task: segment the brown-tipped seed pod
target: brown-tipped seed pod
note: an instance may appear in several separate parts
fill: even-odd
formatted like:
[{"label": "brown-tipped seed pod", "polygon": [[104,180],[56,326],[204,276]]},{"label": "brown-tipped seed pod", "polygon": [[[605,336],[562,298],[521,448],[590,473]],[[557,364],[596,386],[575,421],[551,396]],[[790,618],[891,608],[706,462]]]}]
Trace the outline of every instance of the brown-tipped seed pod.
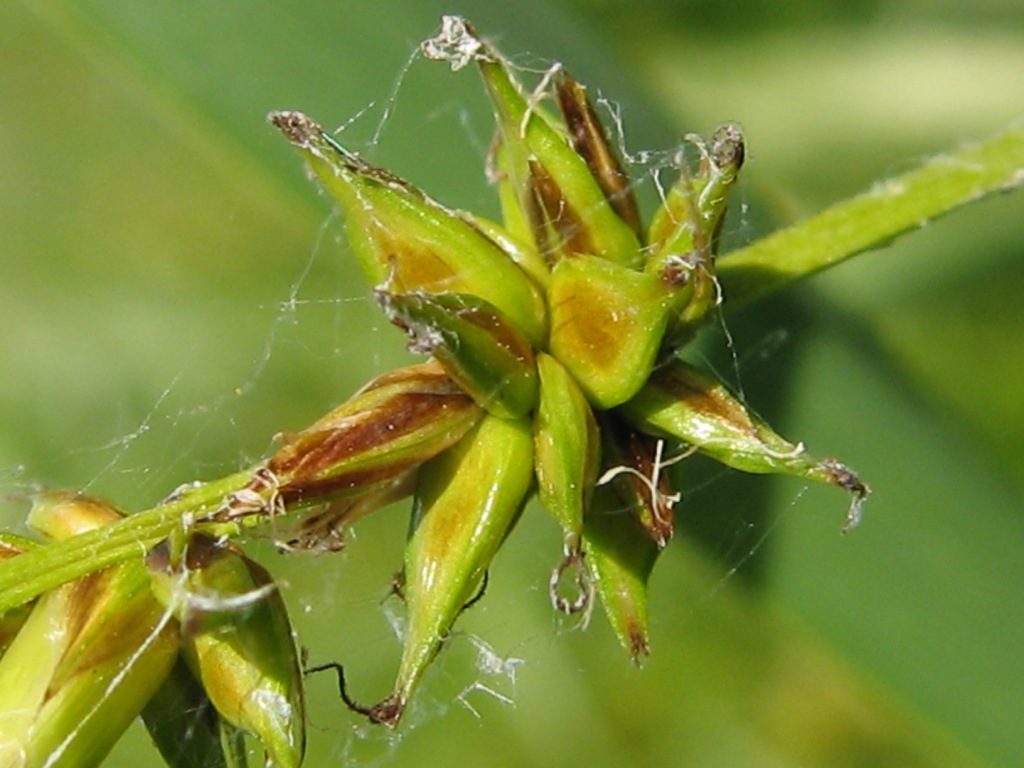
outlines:
[{"label": "brown-tipped seed pod", "polygon": [[671,287],[677,299],[677,314],[669,328],[670,344],[679,346],[689,341],[722,299],[721,290],[716,278],[714,262],[729,197],[744,159],[744,137],[737,126],[728,124],[719,128],[708,143],[695,134],[687,137],[701,154],[696,173],[691,173],[680,151],[680,178],[669,191],[653,218],[647,235],[648,258],[644,271],[658,275]]},{"label": "brown-tipped seed pod", "polygon": [[844,531],[858,524],[861,504],[871,490],[851,470],[833,459],[814,459],[802,445],[786,441],[752,413],[716,378],[681,360],[675,360],[656,372],[640,392],[619,410],[637,429],[658,436],[670,437],[683,442],[726,465],[746,472],[762,474],[788,474],[841,488],[854,495]]},{"label": "brown-tipped seed pod", "polygon": [[424,364],[402,368],[375,379],[342,405],[301,432],[283,436],[283,447],[255,472],[249,487],[229,501],[220,515],[228,520],[254,513],[282,511],[293,505],[310,506],[339,498],[360,496],[390,483],[457,442],[479,420],[483,411],[464,390],[457,386],[435,360]]},{"label": "brown-tipped seed pod", "polygon": [[316,123],[298,112],[275,112],[268,118],[302,153],[318,178],[340,207],[344,215],[351,244],[371,282],[397,294],[414,291],[467,293],[477,295],[500,309],[532,343],[541,343],[547,331],[543,297],[514,261],[498,245],[455,212],[440,205],[394,175],[346,151]]},{"label": "brown-tipped seed pod", "polygon": [[634,216],[620,212],[630,208],[631,191],[620,171],[618,181],[614,181],[610,158],[614,156],[580,87],[566,75],[560,79],[564,93],[563,107],[568,129],[547,116],[522,91],[499,54],[460,17],[445,16],[439,36],[421,46],[425,56],[461,66],[471,60],[478,64],[495,111],[499,134],[498,156],[499,187],[511,190],[502,194],[503,201],[518,201],[518,206],[505,205],[507,226],[518,233],[521,221],[528,222],[537,249],[552,265],[568,254],[587,253],[637,268],[643,261]]},{"label": "brown-tipped seed pod", "polygon": [[583,535],[584,559],[593,585],[616,636],[634,664],[640,665],[650,651],[647,604],[647,583],[661,548],[638,524],[636,511],[622,502],[609,487],[597,488],[592,506],[586,518]]}]

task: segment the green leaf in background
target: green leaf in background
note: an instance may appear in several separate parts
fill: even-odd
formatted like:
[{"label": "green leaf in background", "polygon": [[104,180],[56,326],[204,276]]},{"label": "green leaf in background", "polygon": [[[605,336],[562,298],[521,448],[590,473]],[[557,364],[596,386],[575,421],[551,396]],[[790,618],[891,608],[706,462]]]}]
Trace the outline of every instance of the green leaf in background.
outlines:
[{"label": "green leaf in background", "polygon": [[724,291],[735,308],[776,292],[798,279],[802,279],[876,246],[879,241],[923,226],[955,207],[981,199],[992,191],[1011,191],[1024,182],[1024,127],[992,137],[984,142],[932,158],[922,167],[880,183],[863,194],[838,204],[791,228],[782,229],[728,255],[720,263]]},{"label": "green leaf in background", "polygon": [[[483,2],[131,3],[120,0],[25,0],[0,7],[0,224],[4,245],[0,266],[0,490],[12,493],[34,485],[85,487],[135,509],[154,503],[180,482],[224,474],[268,453],[274,433],[301,426],[404,357],[402,337],[381,321],[324,202],[262,117],[269,109],[298,108],[344,125],[346,142],[454,206],[478,209],[489,193],[479,172],[490,136],[488,111],[475,79],[407,60],[443,12],[464,14],[525,66],[541,68],[554,56],[624,110],[627,149],[672,146],[679,134],[736,118],[743,124],[751,151],[743,209],[726,224],[727,248],[754,240],[767,217],[802,218],[934,154],[993,133],[1024,114],[1024,17],[994,0],[964,11],[899,4],[738,4],[727,19],[707,3],[527,2],[504,7]],[[787,434],[849,461],[875,489],[864,525],[848,538],[836,535],[844,501],[796,482],[694,474],[678,512],[692,528],[673,541],[652,584],[652,658],[641,673],[628,668],[604,625],[568,634],[552,623],[547,602],[547,547],[560,534],[540,514],[528,515],[491,575],[491,599],[473,609],[427,685],[398,744],[355,730],[330,681],[310,680],[310,765],[387,756],[389,765],[433,764],[456,752],[475,765],[942,766],[1024,763],[1024,666],[1018,650],[1024,633],[1021,405],[1024,203],[1019,193],[960,213],[729,320],[733,348],[715,339],[724,371],[735,367],[749,403]],[[401,513],[369,520],[346,555],[313,559],[263,557],[285,590],[312,660],[345,662],[354,695],[370,700],[388,690],[397,645],[377,603],[400,560]],[[155,758],[141,729],[106,764],[137,765]],[[25,509],[15,502],[0,508],[4,528],[16,525]],[[511,709],[482,688],[512,697]]]}]

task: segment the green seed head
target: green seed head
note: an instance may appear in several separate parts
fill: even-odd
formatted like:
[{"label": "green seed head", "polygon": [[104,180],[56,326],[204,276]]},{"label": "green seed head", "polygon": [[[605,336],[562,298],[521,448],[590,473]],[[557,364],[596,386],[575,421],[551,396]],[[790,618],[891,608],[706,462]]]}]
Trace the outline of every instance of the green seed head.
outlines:
[{"label": "green seed head", "polygon": [[[446,15],[439,34],[421,46],[424,58],[479,68],[498,126],[487,168],[500,200],[504,225],[446,208],[412,186],[344,149],[309,118],[294,112],[272,114],[270,119],[298,149],[345,216],[351,241],[386,316],[410,336],[412,351],[433,355],[433,361],[377,380],[333,413],[286,441],[248,491],[262,501],[274,494],[278,511],[334,497],[335,505],[308,517],[306,544],[315,544],[318,530],[338,541],[337,528],[415,487],[413,524],[405,555],[404,587],[410,619],[395,691],[375,708],[356,708],[374,720],[393,725],[534,488],[561,528],[565,557],[552,579],[552,601],[562,610],[583,610],[592,593],[601,598],[616,634],[635,662],[648,653],[646,588],[656,556],[672,537],[678,492],[672,488],[665,448],[699,451],[741,471],[790,474],[843,487],[861,500],[868,489],[839,462],[814,460],[755,418],[719,381],[678,361],[677,350],[691,339],[723,299],[714,264],[727,201],[744,159],[744,139],[738,127],[725,125],[707,141],[687,136],[700,155],[693,164],[680,153],[679,176],[645,229],[625,167],[583,86],[555,64],[532,92],[518,81],[511,65],[463,19]],[[557,593],[570,568],[582,593],[574,603]]]}]

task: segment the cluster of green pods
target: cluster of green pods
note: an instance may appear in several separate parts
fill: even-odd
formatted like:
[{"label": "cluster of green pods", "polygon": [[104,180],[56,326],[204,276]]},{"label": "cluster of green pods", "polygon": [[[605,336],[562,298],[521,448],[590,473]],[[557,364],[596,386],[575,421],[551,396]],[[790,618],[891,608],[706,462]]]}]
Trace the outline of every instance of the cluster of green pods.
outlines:
[{"label": "cluster of green pods", "polygon": [[[409,619],[395,692],[366,712],[376,721],[393,726],[463,607],[478,590],[490,562],[534,494],[564,532],[550,591],[556,608],[570,613],[599,598],[615,632],[636,663],[649,649],[646,604],[647,581],[657,555],[672,536],[674,494],[669,484],[668,457],[700,452],[745,472],[784,473],[841,487],[853,493],[852,522],[868,489],[838,461],[817,459],[772,431],[711,375],[684,361],[678,354],[723,299],[715,274],[715,254],[729,194],[743,161],[744,143],[738,127],[723,126],[707,142],[688,136],[700,155],[693,168],[680,158],[679,175],[645,230],[630,181],[585,88],[559,66],[551,70],[543,92],[526,92],[500,54],[460,17],[445,17],[440,34],[422,46],[423,55],[458,68],[477,66],[491,100],[497,124],[491,166],[504,217],[500,224],[444,205],[345,148],[313,120],[298,112],[274,112],[269,119],[303,155],[310,170],[343,213],[348,239],[387,318],[409,336],[409,350],[429,356],[429,362],[389,374],[390,400],[381,406],[379,381],[306,432],[291,437],[265,468],[284,504],[330,487],[338,500],[305,520],[296,547],[334,546],[355,519],[408,493],[415,501],[402,578]],[[350,419],[383,426],[358,446],[348,438]],[[562,582],[570,569],[581,594],[565,597]]]},{"label": "cluster of green pods", "polygon": [[[637,664],[650,652],[646,587],[656,559],[674,533],[670,463],[697,452],[744,472],[786,474],[839,487],[853,495],[846,526],[855,524],[868,488],[843,463],[815,458],[768,427],[716,378],[683,359],[681,351],[724,299],[714,268],[727,199],[745,157],[743,136],[727,124],[706,140],[686,137],[700,156],[692,163],[679,152],[678,177],[645,229],[630,180],[586,90],[561,67],[555,66],[534,93],[525,90],[501,55],[464,20],[453,15],[421,50],[425,58],[480,70],[497,122],[490,167],[502,209],[502,223],[447,208],[401,179],[347,150],[311,119],[295,111],[269,115],[343,213],[349,241],[382,311],[426,360],[379,376],[308,428],[282,436],[279,450],[243,477],[244,486],[194,522],[229,526],[276,517],[291,522],[290,549],[336,550],[360,517],[412,496],[412,516],[399,585],[407,610],[402,656],[393,690],[374,706],[354,706],[374,721],[395,727],[462,610],[480,593],[493,559],[533,497],[550,513],[563,534],[552,548],[551,602],[558,611],[581,612],[599,601],[624,649]],[[169,765],[246,765],[241,733],[253,734],[264,747],[267,766],[299,766],[305,751],[303,673],[285,606],[271,576],[233,544],[196,531],[186,520],[175,536],[131,559],[69,583],[0,618],[0,766],[94,766],[140,711]],[[28,523],[46,538],[57,541],[121,520],[121,511],[82,494],[38,494]],[[16,557],[39,544],[17,537],[0,537],[0,560]]]}]

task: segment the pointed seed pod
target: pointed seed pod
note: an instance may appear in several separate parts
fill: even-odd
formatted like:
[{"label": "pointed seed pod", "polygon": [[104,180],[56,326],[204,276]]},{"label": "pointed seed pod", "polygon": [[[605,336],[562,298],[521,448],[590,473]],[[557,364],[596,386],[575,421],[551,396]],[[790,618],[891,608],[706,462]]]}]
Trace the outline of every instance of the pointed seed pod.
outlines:
[{"label": "pointed seed pod", "polygon": [[637,237],[641,236],[640,214],[630,181],[624,170],[618,153],[609,140],[606,132],[587,94],[586,87],[577,82],[566,70],[560,68],[555,77],[555,91],[559,107],[574,148],[587,164],[594,178],[603,191],[609,203]]},{"label": "pointed seed pod", "polygon": [[391,322],[405,330],[412,340],[409,350],[433,355],[455,383],[471,396],[477,404],[492,414],[505,418],[519,418],[534,408],[537,398],[537,374],[533,350],[529,342],[497,308],[477,296],[451,293],[430,294],[422,292],[398,294],[377,290],[374,295]]},{"label": "pointed seed pod", "polygon": [[404,595],[408,609],[407,628],[395,692],[369,712],[372,719],[390,726],[396,725],[410,696],[467,601],[471,600],[496,552],[518,518],[531,485],[533,473],[533,453],[530,423],[526,420],[506,420],[487,415],[460,443],[421,468],[416,496],[415,528],[406,546]]},{"label": "pointed seed pod", "polygon": [[230,519],[266,509],[287,509],[292,504],[309,505],[344,497],[361,495],[387,484],[454,444],[477,422],[483,412],[464,391],[453,382],[437,361],[398,369],[373,380],[342,405],[299,433],[283,436],[283,446],[256,472],[248,490],[236,495],[221,516]]},{"label": "pointed seed pod", "polygon": [[663,203],[655,213],[647,234],[647,242],[651,252],[649,268],[665,268],[660,261],[674,254],[684,254],[694,250],[701,234],[706,235],[706,244],[714,249],[727,206],[728,196],[735,184],[745,156],[744,141],[742,133],[737,125],[727,124],[717,128],[708,144],[695,135],[688,136],[701,154],[696,173],[691,173],[680,159],[681,170],[680,177],[669,191]]},{"label": "pointed seed pod", "polygon": [[[602,165],[598,177],[564,131],[525,96],[500,55],[461,17],[445,16],[440,34],[420,47],[427,58],[447,61],[457,68],[473,60],[478,64],[495,112],[500,134],[499,167],[503,175],[499,185],[510,185],[522,211],[506,217],[506,225],[515,231],[517,221],[528,220],[538,249],[552,265],[569,253],[587,253],[633,266],[640,266],[640,244],[631,222],[624,221],[617,208],[623,204],[621,186],[607,192],[602,185],[609,182]],[[575,139],[583,143],[595,163],[603,163],[595,128],[582,125],[593,113],[581,117],[576,93],[567,92]]]},{"label": "pointed seed pod", "polygon": [[500,309],[532,343],[541,343],[547,330],[543,297],[519,266],[490,239],[453,211],[448,210],[393,174],[370,164],[346,150],[310,118],[297,112],[274,112],[268,119],[298,148],[327,192],[333,197],[344,214],[350,243],[370,281],[394,293],[417,291],[476,294]]},{"label": "pointed seed pod", "polygon": [[852,471],[834,459],[817,460],[809,455],[803,445],[791,443],[780,436],[753,414],[717,379],[681,360],[674,360],[653,375],[647,385],[618,411],[638,429],[652,435],[671,437],[693,446],[697,450],[728,466],[750,473],[786,474],[842,488],[854,495],[843,531],[859,523],[861,504],[871,491]]},{"label": "pointed seed pod", "polygon": [[620,501],[616,494],[608,487],[600,487],[595,492],[593,504],[586,518],[583,534],[584,561],[590,573],[590,577],[614,632],[633,663],[639,666],[649,653],[649,636],[647,602],[648,580],[660,550],[658,546],[637,522],[636,513]]},{"label": "pointed seed pod", "polygon": [[596,478],[600,454],[600,435],[591,407],[574,379],[553,356],[541,352],[536,359],[540,378],[540,399],[533,423],[538,498],[562,528],[565,554],[578,554],[585,510],[588,506]]},{"label": "pointed seed pod", "polygon": [[681,159],[681,175],[654,216],[648,234],[649,259],[645,268],[647,272],[660,275],[678,297],[678,315],[671,327],[672,344],[678,346],[688,341],[710,312],[721,300],[720,288],[715,277],[714,259],[726,211],[728,196],[735,183],[744,158],[743,136],[738,127],[728,124],[717,129],[708,145],[697,136],[689,136],[701,155],[697,171],[692,175]]},{"label": "pointed seed pod", "polygon": [[174,563],[167,545],[158,546],[150,555],[148,561],[155,589],[181,621],[183,656],[220,716],[231,725],[257,736],[267,754],[268,765],[295,768],[301,764],[305,746],[305,718],[301,672],[296,647],[284,602],[270,574],[232,545],[222,544],[204,534],[189,538],[182,562]]}]

